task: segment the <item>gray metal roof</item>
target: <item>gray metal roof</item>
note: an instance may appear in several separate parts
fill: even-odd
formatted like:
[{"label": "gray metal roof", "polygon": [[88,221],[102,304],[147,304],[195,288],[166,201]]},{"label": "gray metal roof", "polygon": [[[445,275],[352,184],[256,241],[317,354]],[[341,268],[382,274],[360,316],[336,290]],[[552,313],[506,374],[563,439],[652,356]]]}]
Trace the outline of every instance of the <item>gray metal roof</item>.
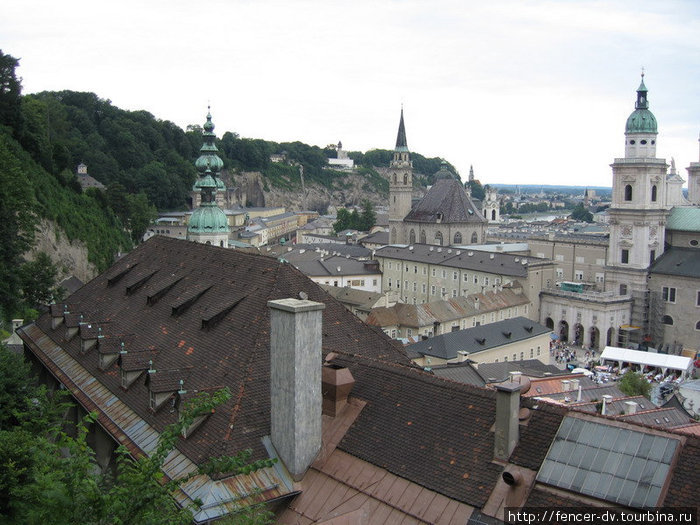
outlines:
[{"label": "gray metal roof", "polygon": [[539,336],[550,332],[550,329],[524,317],[515,318],[457,331],[446,334],[435,336],[406,347],[407,353],[415,355],[427,355],[447,359],[455,359],[458,351],[465,351],[471,354]]},{"label": "gray metal roof", "polygon": [[475,223],[480,224],[489,222],[481,214],[459,181],[453,178],[439,178],[422,199],[405,217],[404,222],[445,223]]},{"label": "gray metal roof", "polygon": [[650,273],[655,274],[662,274],[683,277],[700,278],[700,249],[672,247],[667,250],[656,260],[650,268]]}]

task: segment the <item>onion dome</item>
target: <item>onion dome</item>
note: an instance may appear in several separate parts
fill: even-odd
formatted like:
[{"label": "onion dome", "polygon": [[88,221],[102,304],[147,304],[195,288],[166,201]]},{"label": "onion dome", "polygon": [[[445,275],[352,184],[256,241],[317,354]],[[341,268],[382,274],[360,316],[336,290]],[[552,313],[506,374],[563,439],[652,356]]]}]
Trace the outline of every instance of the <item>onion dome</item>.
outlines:
[{"label": "onion dome", "polygon": [[212,121],[212,118],[208,107],[207,121],[204,125],[204,131],[203,136],[204,142],[200,149],[200,155],[195,163],[196,168],[201,175],[210,169],[215,178],[223,167],[223,161],[218,155],[218,150],[215,144],[216,136],[213,131],[215,127]]}]

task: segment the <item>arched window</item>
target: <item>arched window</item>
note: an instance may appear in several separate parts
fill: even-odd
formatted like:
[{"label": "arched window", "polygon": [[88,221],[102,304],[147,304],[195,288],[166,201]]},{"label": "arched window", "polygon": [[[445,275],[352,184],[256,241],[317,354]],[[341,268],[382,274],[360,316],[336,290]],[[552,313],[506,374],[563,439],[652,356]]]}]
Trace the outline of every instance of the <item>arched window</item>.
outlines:
[{"label": "arched window", "polygon": [[406,185],[408,181],[407,178],[407,174],[404,174],[403,179],[403,184]]},{"label": "arched window", "polygon": [[491,220],[494,221],[496,220],[496,211],[497,210],[493,209],[491,214],[492,216],[491,215]]},{"label": "arched window", "polygon": [[395,173],[393,176],[393,182],[396,183],[397,183],[397,176]]},{"label": "arched window", "polygon": [[427,243],[426,238],[426,236],[425,231],[421,231],[420,236],[420,243],[425,244]]},{"label": "arched window", "polygon": [[652,202],[656,202],[657,200],[657,186],[655,185],[653,185],[651,189],[651,200]]},{"label": "arched window", "polygon": [[454,244],[461,244],[462,242],[462,236],[460,232],[456,232],[454,235]]},{"label": "arched window", "polygon": [[674,322],[672,317],[668,315],[664,315],[661,320],[662,323],[668,325],[673,325],[674,323]]},{"label": "arched window", "polygon": [[436,244],[442,246],[443,244],[443,238],[442,233],[438,231],[438,232],[435,233],[435,240]]},{"label": "arched window", "polygon": [[475,232],[474,231],[471,237],[471,243],[473,244],[478,243],[478,234]]},{"label": "arched window", "polygon": [[415,236],[415,232],[412,228],[410,231],[409,238],[409,244],[414,244],[415,242],[416,237]]},{"label": "arched window", "polygon": [[628,185],[625,186],[624,193],[624,200],[627,201],[631,201],[632,199],[632,186],[628,184]]},{"label": "arched window", "polygon": [[696,331],[697,330],[700,330],[700,321],[698,321],[695,326]]}]

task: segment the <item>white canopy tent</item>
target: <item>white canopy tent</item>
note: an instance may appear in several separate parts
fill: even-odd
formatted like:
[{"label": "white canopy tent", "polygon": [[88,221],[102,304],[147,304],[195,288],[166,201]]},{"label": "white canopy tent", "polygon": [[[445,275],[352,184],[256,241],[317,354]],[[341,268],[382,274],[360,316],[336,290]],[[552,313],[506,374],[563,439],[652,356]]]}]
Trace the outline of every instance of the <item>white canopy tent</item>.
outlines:
[{"label": "white canopy tent", "polygon": [[681,377],[685,378],[691,371],[693,364],[692,359],[686,357],[671,355],[614,347],[606,346],[601,355],[601,363],[608,361],[615,361],[621,369],[623,363],[629,363],[641,367],[646,366],[658,368],[665,374],[670,370],[681,372]]}]

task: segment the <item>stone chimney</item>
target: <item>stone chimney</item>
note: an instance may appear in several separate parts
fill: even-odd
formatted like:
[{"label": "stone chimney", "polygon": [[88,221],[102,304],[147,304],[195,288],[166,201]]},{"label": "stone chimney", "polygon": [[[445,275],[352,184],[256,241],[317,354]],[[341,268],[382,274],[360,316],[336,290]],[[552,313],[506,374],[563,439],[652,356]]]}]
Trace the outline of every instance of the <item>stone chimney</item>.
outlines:
[{"label": "stone chimney", "polygon": [[507,462],[519,439],[519,426],[520,394],[521,384],[512,382],[505,382],[495,385],[496,391],[496,414],[494,448],[494,457]]},{"label": "stone chimney", "polygon": [[610,395],[603,395],[602,398],[602,404],[601,413],[602,415],[606,415],[607,411],[607,405],[612,402],[613,397]]},{"label": "stone chimney", "polygon": [[267,302],[270,310],[271,414],[271,441],[293,479],[300,480],[321,449],[322,413],[321,367],[322,361],[321,345],[322,341],[322,311],[326,305],[308,300],[283,299]]}]

